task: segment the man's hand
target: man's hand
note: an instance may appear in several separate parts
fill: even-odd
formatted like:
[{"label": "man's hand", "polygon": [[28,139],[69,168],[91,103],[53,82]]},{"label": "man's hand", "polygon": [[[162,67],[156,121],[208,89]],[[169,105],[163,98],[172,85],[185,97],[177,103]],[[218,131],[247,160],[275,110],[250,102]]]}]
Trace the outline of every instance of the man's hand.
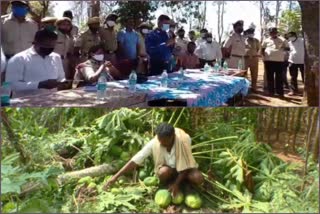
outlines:
[{"label": "man's hand", "polygon": [[178,194],[180,190],[179,189],[179,185],[178,185],[175,183],[173,184],[169,187],[169,191],[171,192],[173,197],[174,197]]},{"label": "man's hand", "polygon": [[46,89],[50,89],[57,88],[58,84],[59,84],[57,80],[55,79],[50,79],[43,81],[39,82],[38,88],[41,89],[41,88]]},{"label": "man's hand", "polygon": [[63,90],[67,90],[72,88],[72,82],[70,81],[71,82],[67,81],[63,81],[65,82],[59,82],[57,87],[58,91]]},{"label": "man's hand", "polygon": [[107,191],[110,186],[112,186],[116,181],[117,179],[114,175],[110,180],[109,179],[105,185],[104,184],[103,190]]}]

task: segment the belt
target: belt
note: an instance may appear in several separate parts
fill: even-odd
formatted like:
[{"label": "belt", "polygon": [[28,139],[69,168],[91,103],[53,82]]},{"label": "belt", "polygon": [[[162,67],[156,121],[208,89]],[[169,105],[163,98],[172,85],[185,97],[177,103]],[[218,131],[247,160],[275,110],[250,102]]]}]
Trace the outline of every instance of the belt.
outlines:
[{"label": "belt", "polygon": [[232,54],[231,56],[241,58],[244,56],[236,55]]}]

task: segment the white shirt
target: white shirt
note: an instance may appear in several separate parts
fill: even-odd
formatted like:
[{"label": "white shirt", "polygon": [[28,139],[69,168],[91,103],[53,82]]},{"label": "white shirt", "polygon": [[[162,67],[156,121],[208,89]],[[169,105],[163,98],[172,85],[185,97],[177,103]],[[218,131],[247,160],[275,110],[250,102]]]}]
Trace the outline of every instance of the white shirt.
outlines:
[{"label": "white shirt", "polygon": [[293,63],[294,64],[304,64],[305,54],[304,39],[302,38],[297,38],[297,40],[293,42],[291,40],[289,43],[290,52],[289,53],[289,62]]},{"label": "white shirt", "polygon": [[175,48],[178,48],[179,46],[180,50],[178,52],[179,56],[180,55],[186,52],[187,50],[188,40],[184,38],[182,39],[178,37],[177,36],[176,41]]},{"label": "white shirt", "polygon": [[55,79],[58,81],[64,80],[65,76],[61,59],[59,55],[54,52],[44,58],[39,55],[35,51],[33,47],[28,49],[17,54],[10,59],[7,66],[6,73],[6,81],[10,82],[12,86],[12,90],[17,91],[38,90],[38,86],[39,82],[44,81],[50,79]]},{"label": "white shirt", "polygon": [[220,46],[217,42],[213,41],[212,42],[212,43],[203,42],[196,48],[195,53],[200,59],[202,59],[210,61],[216,59],[220,59],[222,58],[222,54]]},{"label": "white shirt", "polygon": [[2,48],[1,47],[1,61],[0,68],[0,72],[4,72],[5,71],[6,63],[6,58],[3,52]]},{"label": "white shirt", "polygon": [[263,41],[261,48],[266,50],[265,51],[264,61],[268,61],[283,62],[285,61],[285,52],[284,48],[285,48],[289,47],[288,43],[285,39],[281,37],[273,38],[269,37]]},{"label": "white shirt", "polygon": [[195,41],[196,45],[197,46],[198,46],[202,43],[206,42],[206,40],[202,38],[199,38]]},{"label": "white shirt", "polygon": [[[153,146],[156,141],[153,139],[145,145],[131,160],[132,161],[137,164],[141,166],[145,159],[151,155],[152,155],[152,152]],[[165,148],[164,160],[165,158],[165,164],[172,168],[176,168],[176,160],[175,153],[176,153],[175,149],[175,145],[174,144],[169,153]],[[191,143],[191,138],[189,138],[190,140],[190,145]]]}]

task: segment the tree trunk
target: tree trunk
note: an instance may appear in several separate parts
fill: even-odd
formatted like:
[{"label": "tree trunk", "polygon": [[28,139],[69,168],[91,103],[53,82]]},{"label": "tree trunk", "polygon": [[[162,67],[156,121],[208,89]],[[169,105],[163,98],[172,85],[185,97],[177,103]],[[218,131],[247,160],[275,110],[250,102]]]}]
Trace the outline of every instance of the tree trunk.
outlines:
[{"label": "tree trunk", "polygon": [[316,130],[315,139],[313,150],[312,153],[312,157],[313,161],[317,163],[319,160],[319,135],[320,123],[318,119]]},{"label": "tree trunk", "polygon": [[300,0],[299,3],[301,8],[302,20],[302,29],[304,33],[305,45],[306,52],[305,63],[305,77],[304,94],[304,98],[303,102],[309,106],[318,106],[319,102],[319,88],[318,84],[319,78],[319,2],[315,1],[304,1]]},{"label": "tree trunk", "polygon": [[91,17],[95,17],[95,16],[99,17],[100,11],[100,0],[91,0]]},{"label": "tree trunk", "polygon": [[1,15],[3,15],[7,14],[7,11],[10,4],[10,1],[1,1]]},{"label": "tree trunk", "polygon": [[279,17],[280,10],[281,4],[282,3],[278,0],[276,2],[276,7],[275,22],[275,26],[278,27]]}]

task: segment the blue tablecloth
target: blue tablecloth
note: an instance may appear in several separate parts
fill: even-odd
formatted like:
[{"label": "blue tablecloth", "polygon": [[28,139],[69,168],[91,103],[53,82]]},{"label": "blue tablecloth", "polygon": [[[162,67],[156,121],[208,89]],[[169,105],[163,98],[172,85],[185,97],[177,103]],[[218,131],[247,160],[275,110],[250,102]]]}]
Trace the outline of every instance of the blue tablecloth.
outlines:
[{"label": "blue tablecloth", "polygon": [[[183,77],[178,73],[169,74],[169,84],[168,88],[164,88],[160,87],[160,77],[153,77],[143,84],[137,84],[137,93],[146,93],[148,101],[162,99],[168,99],[173,100],[178,99],[186,100],[189,107],[215,107],[223,105],[231,98],[240,93],[245,96],[248,92],[251,83],[245,78],[240,77],[216,75],[212,73],[206,73],[199,71],[187,71]],[[109,83],[111,87],[127,87],[129,81],[125,80],[123,81]]]}]

